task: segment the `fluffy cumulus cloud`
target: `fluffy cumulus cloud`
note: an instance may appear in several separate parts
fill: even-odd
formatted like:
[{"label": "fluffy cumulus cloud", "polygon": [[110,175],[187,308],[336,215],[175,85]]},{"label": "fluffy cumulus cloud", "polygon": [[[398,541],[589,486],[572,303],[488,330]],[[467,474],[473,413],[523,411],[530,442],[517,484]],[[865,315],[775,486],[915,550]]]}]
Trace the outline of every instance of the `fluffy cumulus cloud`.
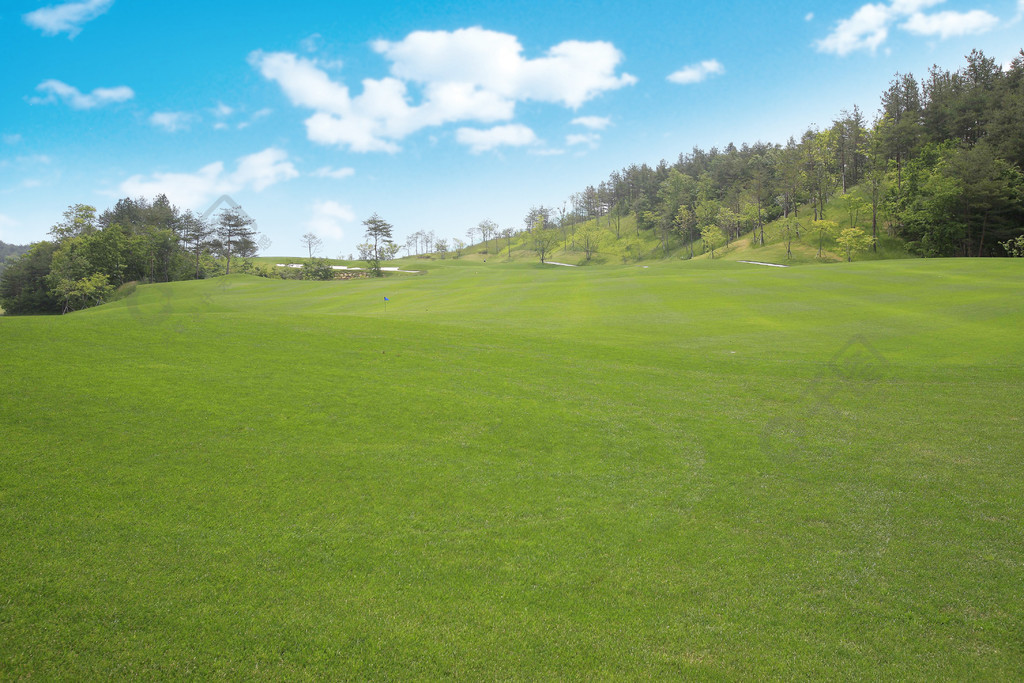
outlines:
[{"label": "fluffy cumulus cloud", "polygon": [[529,128],[520,124],[509,124],[486,129],[461,128],[456,131],[456,141],[469,147],[471,152],[476,154],[492,150],[502,146],[520,147],[535,144],[539,142],[535,133]]},{"label": "fluffy cumulus cloud", "polygon": [[504,100],[531,100],[560,103],[575,108],[603,92],[634,84],[637,80],[629,74],[615,75],[623,55],[609,42],[566,41],[551,48],[543,57],[529,59],[523,58],[521,45],[515,36],[474,27],[450,32],[414,32],[399,42],[377,41],[373,48],[392,62],[391,72],[396,78],[426,84],[446,83],[472,86],[473,90],[497,95]]},{"label": "fluffy cumulus cloud", "polygon": [[148,177],[135,175],[122,182],[118,191],[125,196],[143,196],[152,197],[162,193],[167,195],[171,201],[185,207],[198,208],[201,203],[215,196],[250,189],[258,192],[272,185],[299,176],[298,172],[288,158],[285,151],[275,148],[269,148],[260,152],[240,158],[233,172],[226,172],[224,163],[219,161],[207,165],[192,173],[155,173]]},{"label": "fluffy cumulus cloud", "polygon": [[919,12],[912,14],[908,20],[901,24],[901,28],[913,34],[929,36],[937,36],[943,39],[955,36],[977,34],[987,32],[996,26],[1000,22],[996,17],[982,10],[973,10],[965,13],[946,11],[928,15]]},{"label": "fluffy cumulus cloud", "polygon": [[95,108],[109,104],[123,102],[134,98],[135,93],[130,87],[120,86],[109,88],[97,88],[89,93],[83,93],[76,88],[58,80],[50,79],[39,84],[36,88],[43,96],[29,98],[30,104],[50,104],[59,101],[63,101],[73,108],[83,110]]},{"label": "fluffy cumulus cloud", "polygon": [[888,38],[892,26],[916,35],[946,38],[953,36],[984,33],[995,27],[1000,20],[984,10],[929,12],[925,11],[945,2],[945,0],[892,0],[888,3],[867,4],[862,6],[850,17],[838,22],[832,33],[814,44],[819,51],[844,56],[858,50],[864,50],[874,53]]},{"label": "fluffy cumulus cloud", "polygon": [[[400,139],[425,128],[460,122],[494,123],[513,120],[517,102],[529,100],[575,108],[604,92],[636,83],[634,76],[615,73],[623,56],[611,43],[568,41],[554,46],[539,58],[526,59],[517,37],[479,28],[452,31],[415,31],[399,42],[375,41],[372,48],[390,62],[390,75],[380,79],[363,79],[361,93],[353,95],[345,83],[333,80],[318,62],[290,53],[251,53],[249,62],[266,78],[277,83],[294,106],[313,110],[305,124],[310,141],[345,148],[360,152],[397,152]],[[503,135],[522,140],[523,127],[500,126],[486,131],[469,129],[461,137],[477,138],[485,134],[495,139]],[[410,86],[416,90],[416,104]]]},{"label": "fluffy cumulus cloud", "polygon": [[55,35],[66,32],[72,39],[80,33],[84,24],[102,15],[114,4],[114,0],[87,0],[80,2],[70,2],[41,8],[23,15],[23,19],[26,24],[40,30],[46,35]]},{"label": "fluffy cumulus cloud", "polygon": [[715,59],[703,61],[699,63],[687,66],[669,75],[666,79],[670,82],[678,84],[693,84],[702,82],[713,76],[721,75],[725,73],[725,69],[723,65]]},{"label": "fluffy cumulus cloud", "polygon": [[339,240],[343,239],[345,227],[356,222],[356,215],[350,206],[340,204],[331,200],[314,202],[313,215],[307,225],[317,236],[328,237]]}]

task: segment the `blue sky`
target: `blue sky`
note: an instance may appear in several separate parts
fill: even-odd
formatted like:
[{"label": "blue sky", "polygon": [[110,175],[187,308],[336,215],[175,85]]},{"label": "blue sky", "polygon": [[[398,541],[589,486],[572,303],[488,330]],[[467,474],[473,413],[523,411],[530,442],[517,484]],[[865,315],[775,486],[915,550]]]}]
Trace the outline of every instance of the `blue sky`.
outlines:
[{"label": "blue sky", "polygon": [[957,69],[973,47],[1007,63],[1024,44],[1024,0],[880,0],[876,2],[621,2],[617,1],[357,3],[294,0],[284,3],[100,0],[51,2],[4,0],[0,19],[0,240],[21,244],[41,239],[70,203],[109,207],[120,197],[166,193],[177,206],[201,212],[225,192],[242,205],[272,242],[271,255],[301,254],[300,235],[311,230],[325,239],[325,256],[353,253],[363,233],[361,221],[376,212],[393,224],[398,239],[418,230],[432,230],[440,237],[460,237],[485,218],[516,228],[531,205],[560,206],[570,194],[633,162],[673,161],[682,151],[758,141],[782,142],[813,124],[823,126],[856,103],[872,119],[881,93],[896,72],[924,76],[931,64]]}]

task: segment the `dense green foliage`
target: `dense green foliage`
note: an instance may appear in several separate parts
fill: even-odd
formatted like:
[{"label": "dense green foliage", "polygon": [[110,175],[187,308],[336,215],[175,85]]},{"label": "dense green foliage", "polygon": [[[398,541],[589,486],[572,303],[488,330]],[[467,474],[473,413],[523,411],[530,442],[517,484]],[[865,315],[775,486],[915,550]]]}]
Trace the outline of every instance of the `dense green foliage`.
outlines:
[{"label": "dense green foliage", "polygon": [[94,207],[81,204],[71,205],[50,231],[51,240],[37,243],[30,252],[8,263],[8,267],[0,276],[0,305],[9,314],[54,313],[67,312],[100,304],[110,299],[117,289],[130,282],[163,282],[220,275],[230,271],[232,258],[243,258],[243,271],[252,266],[248,261],[258,250],[251,219],[236,210],[226,210],[218,217],[215,228],[188,211],[182,212],[161,195],[151,202],[145,199],[122,199],[98,216]]},{"label": "dense green foliage", "polygon": [[8,259],[12,259],[23,254],[28,251],[29,246],[9,244],[8,244],[0,240],[0,274],[2,274]]},{"label": "dense green foliage", "polygon": [[467,679],[738,679],[1019,680],[1023,677],[1024,531],[1019,405],[1024,401],[1024,302],[1019,295],[1024,263],[1017,259],[907,260],[778,269],[712,260],[575,268],[464,259],[409,263],[429,275],[337,282],[278,281],[243,276],[140,286],[125,300],[62,317],[0,318],[0,539],[0,678]]},{"label": "dense green foliage", "polygon": [[51,242],[42,242],[31,246],[29,251],[9,262],[8,266],[0,276],[0,305],[7,314],[33,314],[60,313],[60,308],[56,295],[51,293],[47,281],[56,245]]},{"label": "dense green foliage", "polygon": [[967,57],[967,66],[953,72],[934,67],[922,83],[910,75],[898,75],[882,97],[881,108],[874,124],[868,124],[859,108],[841,114],[827,130],[812,128],[783,145],[762,143],[683,153],[673,165],[663,161],[655,168],[640,163],[612,173],[606,181],[573,195],[559,211],[537,207],[525,219],[528,227],[535,223],[538,210],[556,225],[571,227],[603,216],[619,238],[622,218],[632,215],[638,236],[643,230],[654,234],[665,252],[696,243],[707,230],[721,229],[727,241],[749,232],[763,246],[765,225],[780,217],[794,217],[807,223],[824,218],[829,201],[837,195],[856,201],[831,218],[870,234],[874,250],[881,230],[904,240],[910,253],[926,256],[1006,256],[1002,244],[1024,232],[1024,51],[1005,70],[977,50]]}]

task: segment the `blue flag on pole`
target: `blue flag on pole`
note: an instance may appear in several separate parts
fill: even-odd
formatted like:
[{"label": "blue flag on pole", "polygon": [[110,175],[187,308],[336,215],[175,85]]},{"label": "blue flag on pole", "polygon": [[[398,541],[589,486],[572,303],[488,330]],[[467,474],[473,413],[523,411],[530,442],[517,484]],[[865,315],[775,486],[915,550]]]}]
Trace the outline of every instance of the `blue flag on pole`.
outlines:
[{"label": "blue flag on pole", "polygon": [[385,296],[384,299],[384,301],[389,301],[388,297]]}]

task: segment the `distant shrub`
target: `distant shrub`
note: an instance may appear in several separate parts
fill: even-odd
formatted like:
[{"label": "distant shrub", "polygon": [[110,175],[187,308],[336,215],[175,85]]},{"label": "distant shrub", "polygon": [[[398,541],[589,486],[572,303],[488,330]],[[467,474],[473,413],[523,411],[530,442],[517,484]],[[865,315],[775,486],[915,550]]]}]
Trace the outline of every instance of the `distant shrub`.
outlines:
[{"label": "distant shrub", "polygon": [[334,280],[335,272],[329,260],[321,258],[311,258],[303,263],[301,270],[301,278],[304,280]]},{"label": "distant shrub", "polygon": [[1000,243],[1010,257],[1024,257],[1024,234],[1013,239]]}]

